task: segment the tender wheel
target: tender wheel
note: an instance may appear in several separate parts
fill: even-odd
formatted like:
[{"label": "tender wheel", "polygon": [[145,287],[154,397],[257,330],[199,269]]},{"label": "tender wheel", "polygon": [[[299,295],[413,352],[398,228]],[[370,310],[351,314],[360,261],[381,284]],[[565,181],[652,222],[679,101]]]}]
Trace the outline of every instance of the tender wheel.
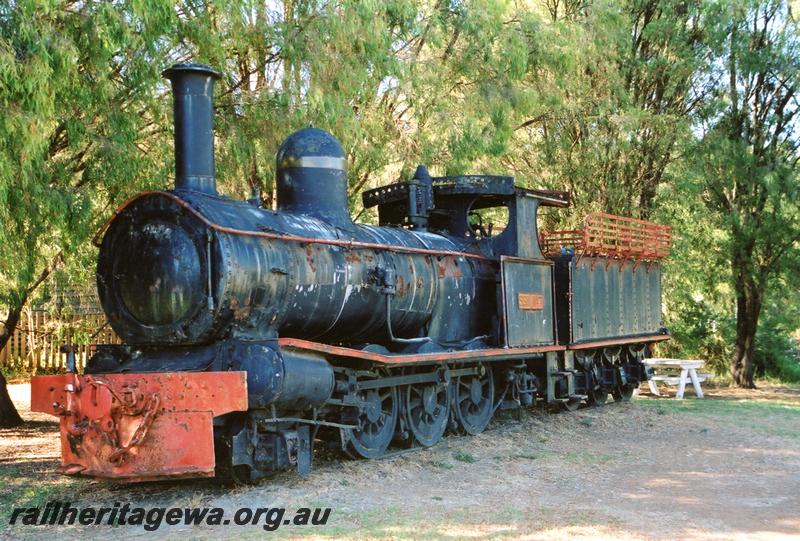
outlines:
[{"label": "tender wheel", "polygon": [[647,344],[634,344],[630,346],[629,345],[628,350],[630,359],[638,362],[642,362],[646,358],[647,352]]},{"label": "tender wheel", "polygon": [[398,418],[398,407],[397,392],[395,388],[385,388],[364,392],[360,398],[366,403],[357,420],[361,429],[342,429],[342,435],[346,443],[346,451],[352,456],[359,456],[370,459],[378,458],[386,452],[394,434]]},{"label": "tender wheel", "polygon": [[447,427],[450,409],[450,390],[447,384],[438,383],[430,384],[408,385],[405,400],[406,416],[410,430],[417,442],[424,446],[429,447],[435,445],[442,437]]},{"label": "tender wheel", "polygon": [[[627,362],[636,363],[641,363],[646,356],[647,348],[646,344],[634,344],[627,347]],[[615,401],[624,402],[630,401],[638,385],[630,384],[619,386],[612,391]],[[620,362],[626,362],[626,356],[621,356]]]},{"label": "tender wheel", "polygon": [[562,410],[572,412],[576,411],[582,403],[582,401],[577,399],[570,399],[564,402],[560,402],[560,406]]},{"label": "tender wheel", "polygon": [[473,435],[481,433],[488,425],[492,417],[494,405],[494,398],[495,394],[492,370],[488,367],[484,367],[485,371],[483,375],[460,376],[454,380],[453,406],[459,425],[467,433]]},{"label": "tender wheel", "polygon": [[622,363],[624,357],[622,354],[622,349],[618,347],[614,348],[607,348],[603,350],[602,355],[602,360],[604,365],[608,367],[615,367]]},{"label": "tender wheel", "polygon": [[608,390],[603,386],[599,386],[592,390],[588,394],[588,401],[590,406],[599,407],[605,405],[607,401],[608,394]]},{"label": "tender wheel", "polygon": [[600,384],[603,379],[603,370],[604,362],[613,363],[613,352],[610,358],[607,350],[598,356],[595,350],[586,350],[576,354],[576,363],[580,370],[582,370],[581,376],[586,378],[588,387],[587,391],[587,402],[589,406],[596,407],[604,405],[607,401],[608,389]]},{"label": "tender wheel", "polygon": [[630,401],[632,397],[635,390],[635,386],[631,385],[624,385],[622,386],[617,386],[612,392],[613,397],[616,402],[625,402]]}]

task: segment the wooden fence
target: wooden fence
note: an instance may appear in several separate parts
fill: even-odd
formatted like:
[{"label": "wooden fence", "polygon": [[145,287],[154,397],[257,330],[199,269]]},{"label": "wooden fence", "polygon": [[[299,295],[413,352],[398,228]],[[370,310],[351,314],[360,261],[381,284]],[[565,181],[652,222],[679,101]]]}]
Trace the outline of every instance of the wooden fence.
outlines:
[{"label": "wooden fence", "polygon": [[111,344],[120,343],[120,339],[106,323],[105,315],[101,314],[83,314],[66,317],[55,317],[44,311],[38,310],[27,310],[23,314],[14,333],[0,353],[0,365],[11,369],[35,372],[39,370],[51,370],[64,369],[66,365],[66,355],[60,352],[61,346],[67,344],[75,346],[76,364],[82,369],[91,355],[96,344]]}]

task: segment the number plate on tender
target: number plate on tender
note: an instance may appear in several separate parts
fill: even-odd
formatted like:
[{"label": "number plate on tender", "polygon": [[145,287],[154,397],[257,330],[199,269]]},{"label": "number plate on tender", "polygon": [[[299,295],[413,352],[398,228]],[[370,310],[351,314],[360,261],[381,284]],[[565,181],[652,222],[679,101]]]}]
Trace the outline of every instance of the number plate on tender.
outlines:
[{"label": "number plate on tender", "polygon": [[540,294],[528,293],[518,293],[518,305],[520,310],[544,310],[544,296]]}]

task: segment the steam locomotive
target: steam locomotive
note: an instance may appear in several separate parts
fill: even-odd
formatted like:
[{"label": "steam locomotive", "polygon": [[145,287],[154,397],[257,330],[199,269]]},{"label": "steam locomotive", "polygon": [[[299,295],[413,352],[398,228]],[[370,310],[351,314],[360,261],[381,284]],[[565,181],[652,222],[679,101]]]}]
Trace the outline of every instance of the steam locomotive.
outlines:
[{"label": "steam locomotive", "polygon": [[[537,232],[538,207],[568,207],[568,193],[518,188],[511,177],[478,175],[433,177],[420,165],[412,179],[362,193],[365,208],[377,208],[380,226],[355,224],[348,213],[346,157],[337,139],[322,130],[307,127],[289,136],[277,151],[277,211],[218,195],[215,183],[212,97],[218,73],[203,64],[179,64],[163,72],[174,90],[175,190],[142,192],[121,206],[100,232],[97,286],[104,313],[124,344],[99,346],[83,372],[32,378],[32,409],[60,416],[63,472],[130,481],[216,475],[246,482],[288,468],[309,472],[315,443],[333,444],[355,457],[378,458],[397,448],[435,445],[449,429],[475,435],[484,430],[497,410],[542,404],[565,409],[603,404],[609,395],[625,401],[648,375],[643,360],[651,343],[669,338],[661,322],[660,261],[671,245],[669,227],[603,214],[589,215],[582,230]],[[487,219],[505,213],[508,223],[497,229]]]}]

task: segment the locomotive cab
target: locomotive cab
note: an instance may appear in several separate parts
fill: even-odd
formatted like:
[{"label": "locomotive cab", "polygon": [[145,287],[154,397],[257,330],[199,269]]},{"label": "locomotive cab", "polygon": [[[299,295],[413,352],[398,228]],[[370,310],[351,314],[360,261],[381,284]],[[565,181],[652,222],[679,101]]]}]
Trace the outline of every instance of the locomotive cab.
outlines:
[{"label": "locomotive cab", "polygon": [[[366,191],[362,196],[365,208],[378,207],[379,225],[386,227],[403,227],[415,230],[427,230],[461,239],[462,244],[476,245],[484,252],[496,257],[507,256],[543,260],[539,246],[537,228],[538,206],[568,207],[570,203],[568,192],[528,189],[515,186],[513,176],[471,175],[429,177],[426,169],[420,165],[414,179]],[[492,219],[501,217],[505,224],[484,221],[485,215]]]},{"label": "locomotive cab", "polygon": [[[513,177],[505,176],[473,175],[430,177],[424,167],[419,166],[414,179],[365,192],[363,198],[365,208],[377,206],[381,227],[404,227],[414,230],[425,230],[450,237],[457,244],[474,248],[499,263],[499,272],[491,285],[495,291],[493,329],[494,343],[506,347],[547,346],[556,344],[555,307],[553,295],[553,262],[542,255],[537,230],[538,206],[569,207],[569,195],[565,192],[527,189],[515,186]],[[491,220],[501,216],[507,222],[499,229],[494,222],[484,220],[485,215]]]}]

